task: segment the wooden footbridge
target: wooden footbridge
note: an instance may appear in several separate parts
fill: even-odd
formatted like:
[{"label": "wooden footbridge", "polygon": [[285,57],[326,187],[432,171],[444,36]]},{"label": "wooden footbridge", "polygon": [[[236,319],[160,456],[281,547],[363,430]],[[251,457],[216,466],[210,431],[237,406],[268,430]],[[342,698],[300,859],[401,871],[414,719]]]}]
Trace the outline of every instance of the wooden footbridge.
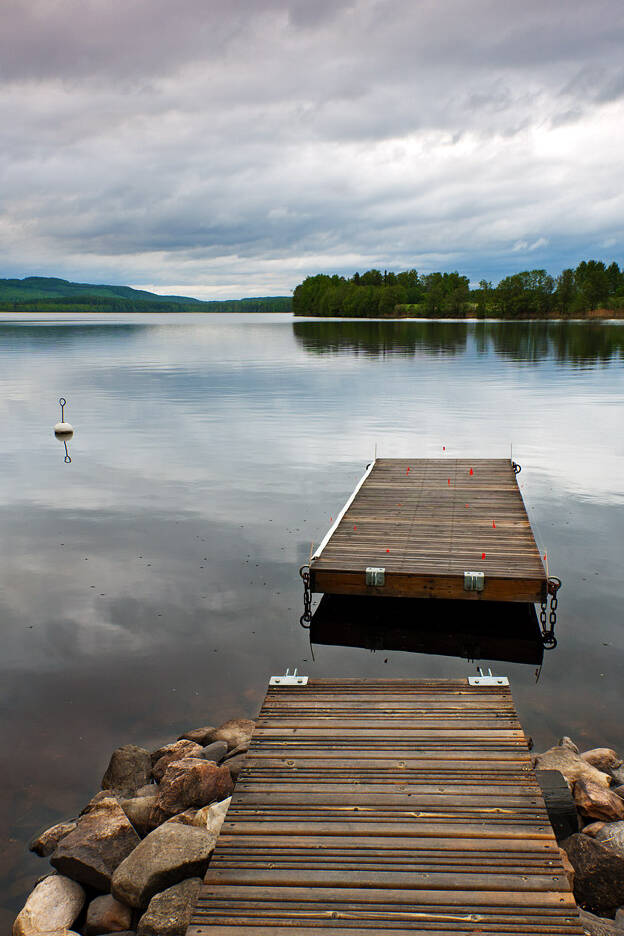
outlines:
[{"label": "wooden footbridge", "polygon": [[272,934],[319,936],[330,930],[335,936],[493,934],[583,936],[580,922],[506,679],[403,680],[307,679],[272,680],[240,778],[186,936],[268,936]]},{"label": "wooden footbridge", "polygon": [[370,466],[310,561],[310,590],[332,594],[375,595],[504,601],[535,602],[546,599],[548,588],[547,573],[538,550],[516,478],[516,466],[508,459],[376,459]]}]

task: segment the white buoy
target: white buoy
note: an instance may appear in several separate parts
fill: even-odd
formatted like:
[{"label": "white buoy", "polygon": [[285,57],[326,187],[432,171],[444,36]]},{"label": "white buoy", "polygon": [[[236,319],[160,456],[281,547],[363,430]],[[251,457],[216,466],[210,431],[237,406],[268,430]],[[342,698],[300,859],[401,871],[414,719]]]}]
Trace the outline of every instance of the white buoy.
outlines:
[{"label": "white buoy", "polygon": [[62,397],[58,400],[61,407],[61,421],[54,425],[54,433],[57,439],[64,441],[69,439],[73,436],[74,430],[72,425],[64,420],[64,410],[66,403],[66,399]]},{"label": "white buoy", "polygon": [[54,433],[57,439],[63,440],[70,439],[73,435],[74,431],[73,427],[70,423],[66,422],[60,422],[54,425]]}]

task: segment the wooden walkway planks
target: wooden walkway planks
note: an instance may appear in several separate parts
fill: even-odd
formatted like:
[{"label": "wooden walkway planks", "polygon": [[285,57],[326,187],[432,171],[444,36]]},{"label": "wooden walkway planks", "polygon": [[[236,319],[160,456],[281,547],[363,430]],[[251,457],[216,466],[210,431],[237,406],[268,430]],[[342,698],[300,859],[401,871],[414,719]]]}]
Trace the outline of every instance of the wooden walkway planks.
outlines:
[{"label": "wooden walkway planks", "polygon": [[[505,459],[377,459],[336,523],[310,561],[311,590],[333,594],[373,594],[403,597],[432,597],[534,602],[546,597],[547,579],[511,462]],[[463,573],[467,571],[485,573],[485,588],[481,591],[465,591]],[[385,568],[385,584],[381,587],[366,585],[366,567]]]},{"label": "wooden walkway planks", "polygon": [[508,687],[470,687],[467,680],[311,680],[307,686],[269,688],[245,767],[240,777],[186,936],[262,936],[291,933],[316,936],[330,930],[341,936],[371,936],[375,933],[445,936],[469,933],[580,936],[583,932]]}]

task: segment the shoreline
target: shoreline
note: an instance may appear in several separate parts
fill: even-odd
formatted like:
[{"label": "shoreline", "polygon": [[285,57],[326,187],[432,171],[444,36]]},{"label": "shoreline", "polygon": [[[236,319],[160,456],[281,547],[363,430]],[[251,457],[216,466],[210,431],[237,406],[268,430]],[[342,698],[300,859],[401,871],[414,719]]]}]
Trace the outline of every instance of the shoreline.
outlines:
[{"label": "shoreline", "polygon": [[[92,936],[117,933],[121,936],[184,936],[204,874],[207,869],[256,725],[252,719],[236,718],[215,727],[194,728],[152,751],[129,744],[114,750],[100,788],[77,817],[56,824],[35,836],[28,848],[51,863],[51,868],[37,880],[13,926],[13,936]],[[583,752],[566,736],[558,744],[531,758],[580,913],[582,925],[589,936],[616,936],[624,933],[624,762],[612,748],[596,748]]]}]

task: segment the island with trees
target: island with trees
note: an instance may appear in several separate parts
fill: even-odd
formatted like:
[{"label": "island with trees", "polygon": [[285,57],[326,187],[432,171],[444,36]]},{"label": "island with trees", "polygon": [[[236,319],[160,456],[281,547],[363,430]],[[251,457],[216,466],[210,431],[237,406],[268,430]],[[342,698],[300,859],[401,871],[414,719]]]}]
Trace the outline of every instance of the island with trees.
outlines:
[{"label": "island with trees", "polygon": [[615,261],[608,266],[601,261],[585,260],[574,269],[565,269],[556,277],[541,269],[516,273],[502,279],[497,285],[482,279],[477,288],[471,288],[469,278],[456,272],[420,274],[414,269],[397,273],[373,269],[361,274],[356,272],[352,277],[322,274],[308,277],[294,289],[293,310],[295,316],[378,318],[483,318],[528,319],[604,317],[624,318],[624,272]]}]

